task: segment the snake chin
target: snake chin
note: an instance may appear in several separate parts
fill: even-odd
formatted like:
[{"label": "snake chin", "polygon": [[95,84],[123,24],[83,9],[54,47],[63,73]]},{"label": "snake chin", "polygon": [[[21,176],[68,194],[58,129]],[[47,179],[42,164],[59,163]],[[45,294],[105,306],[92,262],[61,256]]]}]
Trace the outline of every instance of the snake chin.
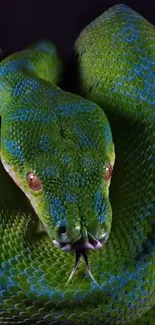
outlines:
[{"label": "snake chin", "polygon": [[100,239],[100,240],[92,238],[86,239],[81,238],[77,241],[73,243],[61,243],[54,239],[53,240],[53,244],[57,247],[61,249],[63,251],[76,251],[80,249],[90,250],[88,249],[94,250],[102,248],[108,238],[108,237],[107,233],[104,238]]}]

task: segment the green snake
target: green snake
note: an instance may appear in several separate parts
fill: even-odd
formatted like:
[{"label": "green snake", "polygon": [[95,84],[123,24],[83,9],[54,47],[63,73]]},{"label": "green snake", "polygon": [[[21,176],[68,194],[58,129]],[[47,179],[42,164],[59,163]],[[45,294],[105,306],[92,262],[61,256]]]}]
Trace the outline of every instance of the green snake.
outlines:
[{"label": "green snake", "polygon": [[75,77],[77,81],[76,95],[59,89],[62,76],[62,63],[53,44],[47,41],[41,41],[2,60],[0,64],[0,104],[1,126],[0,154],[1,158],[0,173],[0,324],[80,324],[155,324],[155,153],[155,34],[154,27],[136,12],[124,5],[117,5],[108,10],[83,30],[75,43],[77,70]]}]

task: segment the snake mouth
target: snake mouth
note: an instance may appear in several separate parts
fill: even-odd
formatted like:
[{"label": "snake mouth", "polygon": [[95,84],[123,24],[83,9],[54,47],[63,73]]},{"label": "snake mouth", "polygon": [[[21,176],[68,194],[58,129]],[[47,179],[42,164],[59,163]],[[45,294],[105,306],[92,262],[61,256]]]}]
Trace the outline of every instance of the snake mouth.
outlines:
[{"label": "snake mouth", "polygon": [[87,250],[89,249],[94,250],[102,248],[102,247],[106,241],[108,237],[108,234],[105,234],[105,237],[99,240],[94,238],[90,237],[86,239],[82,238],[82,237],[78,240],[72,243],[61,243],[54,239],[53,240],[54,245],[58,247],[63,251],[76,251],[80,249],[84,249]]},{"label": "snake mouth", "polygon": [[103,248],[102,247],[108,238],[109,235],[108,232],[105,232],[101,239],[97,239],[89,233],[88,232],[88,237],[85,238],[81,237],[82,238],[76,240],[72,243],[62,243],[54,239],[53,240],[54,245],[58,247],[63,251],[75,252],[75,262],[72,270],[68,280],[65,286],[68,286],[69,283],[73,277],[75,273],[77,268],[80,261],[81,256],[83,256],[87,271],[89,276],[94,283],[99,287],[99,286],[94,277],[89,266],[88,259],[88,250],[95,250],[101,248]]}]

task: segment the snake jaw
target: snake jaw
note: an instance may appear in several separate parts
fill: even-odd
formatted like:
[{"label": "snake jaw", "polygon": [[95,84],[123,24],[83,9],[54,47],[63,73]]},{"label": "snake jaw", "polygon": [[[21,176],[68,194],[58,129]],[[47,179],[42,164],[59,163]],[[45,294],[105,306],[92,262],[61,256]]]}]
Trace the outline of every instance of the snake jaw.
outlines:
[{"label": "snake jaw", "polygon": [[102,248],[109,236],[109,232],[105,230],[103,231],[105,232],[99,231],[97,232],[95,236],[86,230],[86,232],[81,233],[81,236],[76,237],[73,242],[69,241],[64,242],[60,241],[55,240],[57,239],[52,238],[53,240],[53,244],[57,247],[61,249],[63,251],[76,251],[81,249],[86,250],[90,250],[88,249],[94,250]]},{"label": "snake jaw", "polygon": [[106,241],[108,237],[108,234],[104,239],[102,238],[101,240],[91,239],[89,241],[82,238],[79,240],[73,243],[74,244],[68,243],[61,243],[54,239],[53,240],[53,244],[57,247],[61,249],[63,251],[76,251],[80,249],[84,249],[87,250],[91,249],[94,250],[102,248]]},{"label": "snake jaw", "polygon": [[70,251],[71,249],[71,245],[69,244],[67,244],[60,249],[63,251]]}]

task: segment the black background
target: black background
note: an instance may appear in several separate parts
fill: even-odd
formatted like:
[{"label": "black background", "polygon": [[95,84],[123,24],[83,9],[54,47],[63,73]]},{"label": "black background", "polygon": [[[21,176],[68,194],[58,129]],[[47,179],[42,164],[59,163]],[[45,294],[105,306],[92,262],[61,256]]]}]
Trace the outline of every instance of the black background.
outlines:
[{"label": "black background", "polygon": [[51,0],[47,1],[41,0],[36,1],[34,0],[10,0],[8,1],[0,0],[0,45],[3,50],[4,56],[21,49],[38,39],[45,38],[51,40],[57,47],[60,53],[63,57],[66,63],[67,75],[68,77],[69,69],[73,78],[72,65],[72,52],[74,43],[82,28],[86,26],[89,22],[98,16],[110,7],[119,3],[123,3],[129,6],[133,9],[137,11],[143,16],[155,25],[155,0],[151,0],[135,1],[131,0],[127,1],[107,0]]}]

